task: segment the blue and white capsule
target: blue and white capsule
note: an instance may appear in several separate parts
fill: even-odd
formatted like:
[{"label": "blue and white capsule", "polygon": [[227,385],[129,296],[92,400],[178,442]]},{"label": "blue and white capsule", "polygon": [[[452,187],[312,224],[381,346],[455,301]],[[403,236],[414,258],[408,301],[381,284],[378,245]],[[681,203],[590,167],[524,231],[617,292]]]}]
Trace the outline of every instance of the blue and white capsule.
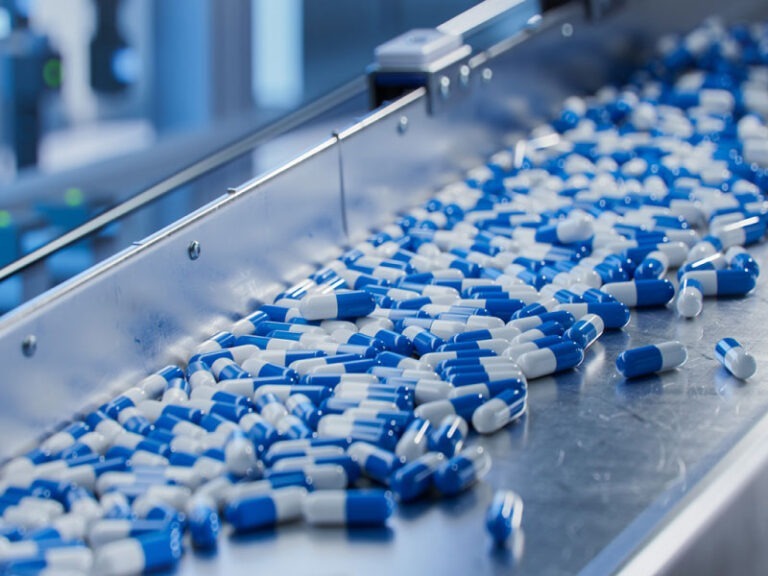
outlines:
[{"label": "blue and white capsule", "polygon": [[244,498],[229,503],[224,512],[225,517],[238,533],[273,527],[279,524],[297,520],[301,518],[303,505],[307,492],[305,488],[296,486],[288,486],[272,491],[267,494]]},{"label": "blue and white capsule", "polygon": [[6,574],[26,574],[67,573],[72,572],[80,574],[90,572],[93,562],[93,552],[79,541],[66,542],[54,539],[39,541],[22,541],[10,543],[4,546],[0,545],[0,565]]},{"label": "blue and white capsule", "polygon": [[687,361],[688,355],[687,350],[683,344],[677,341],[668,341],[654,345],[644,346],[626,350],[619,355],[616,361],[617,370],[626,378],[632,378],[667,371],[680,367]]},{"label": "blue and white capsule", "polygon": [[441,493],[447,496],[455,495],[468,488],[473,484],[485,477],[491,467],[491,459],[487,452],[481,446],[475,446],[464,450],[438,467],[434,475],[434,485]]},{"label": "blue and white capsule", "polygon": [[754,290],[756,283],[756,278],[748,272],[742,270],[727,269],[723,270],[706,270],[686,272],[682,278],[691,278],[697,280],[700,284],[704,296],[743,296]]},{"label": "blue and white capsule", "polygon": [[740,379],[747,379],[754,375],[757,369],[757,364],[755,359],[738,341],[733,338],[728,337],[718,341],[715,347],[715,353],[718,360],[731,374]]},{"label": "blue and white capsule", "polygon": [[609,294],[615,298],[620,302],[631,308],[638,307],[649,307],[664,306],[674,297],[675,291],[673,284],[668,279],[651,279],[647,280],[638,280],[608,283],[604,285],[601,290]]},{"label": "blue and white capsule", "polygon": [[327,491],[318,491],[308,494],[304,501],[304,518],[307,523],[319,526],[383,526],[394,511],[394,502],[389,492],[382,490],[329,490]]},{"label": "blue and white capsule", "polygon": [[192,543],[195,548],[199,550],[211,550],[215,549],[218,543],[218,537],[221,530],[221,522],[216,504],[211,498],[201,495],[197,495],[190,500],[186,510],[187,522]]},{"label": "blue and white capsule", "polygon": [[168,569],[176,565],[180,559],[182,552],[181,532],[176,526],[165,530],[151,533],[133,538],[128,538],[109,543],[97,549],[94,564],[94,572],[106,576],[119,576],[155,570]]},{"label": "blue and white capsule", "polygon": [[507,389],[475,410],[472,416],[472,424],[475,430],[482,434],[491,434],[503,428],[521,417],[527,409],[527,386]]},{"label": "blue and white capsule", "polygon": [[486,528],[496,545],[502,546],[508,543],[515,534],[519,532],[522,522],[523,506],[523,502],[520,496],[516,493],[510,490],[499,490],[495,494],[486,514]]},{"label": "blue and white capsule", "polygon": [[608,330],[615,329],[621,329],[629,323],[631,317],[631,313],[628,307],[624,304],[620,302],[588,302],[584,303],[569,303],[558,306],[557,310],[565,310],[571,313],[574,317],[578,319],[582,318],[588,314],[596,314],[603,320],[604,328]]},{"label": "blue and white capsule", "polygon": [[658,250],[649,253],[637,267],[634,273],[634,278],[638,280],[649,279],[659,279],[665,276],[669,268],[669,259],[665,253]]},{"label": "blue and white capsule", "polygon": [[374,311],[376,305],[374,297],[369,293],[363,290],[340,290],[333,293],[325,294],[309,295],[300,301],[299,308],[301,315],[308,320],[339,319],[353,319],[367,315]]},{"label": "blue and white capsule", "polygon": [[88,542],[91,547],[98,548],[110,543],[128,538],[132,538],[151,533],[164,530],[168,528],[168,522],[164,519],[147,519],[139,518],[137,519],[106,519],[95,522],[90,528],[88,532]]},{"label": "blue and white capsule", "polygon": [[438,452],[443,454],[448,458],[452,457],[463,448],[469,430],[467,422],[465,419],[459,416],[447,416],[428,436],[428,440],[427,445],[430,452]]},{"label": "blue and white capsule", "polygon": [[405,460],[394,453],[365,442],[353,442],[346,451],[359,465],[363,474],[367,477],[387,486],[390,478],[395,471],[405,464]]},{"label": "blue and white capsule", "polygon": [[700,282],[687,274],[681,279],[676,304],[676,308],[679,315],[685,318],[693,318],[698,316],[701,312],[703,308],[703,288]]},{"label": "blue and white capsule", "polygon": [[601,317],[595,314],[588,314],[579,320],[565,332],[564,337],[580,346],[583,350],[587,350],[604,332],[604,323]]},{"label": "blue and white capsule", "polygon": [[455,397],[445,400],[439,400],[422,404],[415,409],[414,413],[417,418],[428,420],[432,426],[439,426],[442,421],[448,416],[458,415],[468,421],[476,409],[485,402],[487,398],[483,394],[476,394],[464,395]]},{"label": "blue and white capsule", "polygon": [[584,358],[584,350],[574,342],[567,340],[552,346],[524,353],[517,358],[517,362],[528,380],[533,379],[574,368],[581,364]]},{"label": "blue and white capsule", "polygon": [[759,266],[751,254],[741,247],[734,246],[728,249],[725,254],[725,257],[731,269],[746,271],[756,278],[759,276],[760,271]]},{"label": "blue and white capsule", "polygon": [[408,426],[395,447],[395,455],[407,461],[412,461],[424,454],[428,448],[428,438],[432,428],[430,422],[421,418],[415,418]]},{"label": "blue and white capsule", "polygon": [[428,452],[415,460],[406,464],[397,470],[390,479],[389,486],[401,501],[407,502],[418,498],[427,492],[431,487],[435,472],[445,461],[445,456],[438,452]]},{"label": "blue and white capsule", "polygon": [[431,332],[419,326],[408,326],[402,330],[402,335],[408,338],[412,343],[416,351],[420,355],[424,355],[436,351],[445,341]]}]

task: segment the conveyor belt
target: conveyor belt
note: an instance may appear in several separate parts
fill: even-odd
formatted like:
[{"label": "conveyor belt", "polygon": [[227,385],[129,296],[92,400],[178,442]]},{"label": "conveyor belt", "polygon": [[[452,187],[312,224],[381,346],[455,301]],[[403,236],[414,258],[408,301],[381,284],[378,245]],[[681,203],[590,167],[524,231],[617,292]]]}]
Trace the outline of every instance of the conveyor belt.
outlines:
[{"label": "conveyor belt", "polygon": [[[475,92],[436,116],[427,116],[424,91],[416,92],[320,145],[278,171],[256,180],[94,270],[19,310],[0,324],[0,357],[5,359],[9,385],[3,386],[0,431],[9,441],[0,446],[0,459],[21,450],[43,427],[54,425],[64,409],[72,413],[95,394],[125,386],[168,361],[181,360],[195,343],[253,307],[254,303],[338,252],[338,247],[391,217],[392,210],[416,202],[497,147],[569,91],[590,91],[606,81],[606,52],[629,37],[647,39],[668,29],[691,27],[718,2],[682,3],[666,23],[657,21],[663,2],[636,3],[614,19],[593,26],[567,10],[554,17],[550,30],[509,51],[478,59]],[[349,532],[288,526],[271,533],[223,540],[217,556],[186,555],[181,570],[183,574],[273,572],[290,574],[497,573],[556,574],[603,573],[616,570],[701,486],[711,484],[716,467],[768,412],[763,372],[747,385],[730,378],[714,360],[714,343],[722,336],[736,335],[751,345],[760,366],[768,359],[759,347],[768,326],[765,279],[761,278],[754,294],[743,300],[708,301],[701,319],[680,323],[671,310],[635,312],[628,330],[607,334],[594,346],[587,361],[575,372],[531,382],[529,413],[517,424],[482,442],[493,456],[494,467],[482,486],[458,498],[402,507],[387,529]],[[683,370],[633,383],[623,382],[612,364],[621,349],[675,338],[689,346],[690,360]],[[514,488],[525,500],[523,555],[518,563],[512,553],[493,550],[483,528],[483,514],[496,488]],[[744,519],[747,569],[760,566],[767,523],[759,518]],[[729,6],[727,16],[766,15],[766,8],[751,2],[736,2]],[[564,53],[560,27],[566,21],[576,30],[571,53]],[[579,78],[567,77],[567,68],[589,57]],[[189,260],[186,250],[192,240],[203,246],[199,259]],[[34,334],[37,350],[25,357],[20,343]],[[764,270],[768,265],[768,252],[764,246],[754,252]],[[487,84],[480,73],[483,68],[493,69],[493,80]],[[664,568],[682,570],[684,556]],[[407,132],[397,129],[407,117]],[[733,500],[729,510],[742,512]],[[539,102],[531,111],[525,102]]]}]

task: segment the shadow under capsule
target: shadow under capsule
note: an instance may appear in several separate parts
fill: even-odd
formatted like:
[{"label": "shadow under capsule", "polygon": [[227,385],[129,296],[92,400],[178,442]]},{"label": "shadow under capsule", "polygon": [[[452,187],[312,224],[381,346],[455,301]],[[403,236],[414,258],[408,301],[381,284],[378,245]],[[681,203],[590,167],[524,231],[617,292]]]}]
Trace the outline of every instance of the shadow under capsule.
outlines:
[{"label": "shadow under capsule", "polygon": [[616,392],[619,397],[628,400],[651,396],[659,396],[663,394],[663,388],[662,378],[658,375],[653,375],[629,379],[620,377],[616,383]]},{"label": "shadow under capsule", "polygon": [[525,534],[522,528],[514,531],[509,540],[505,542],[492,542],[490,545],[490,550],[489,554],[492,564],[500,568],[514,571],[518,568],[524,554],[525,542]]}]

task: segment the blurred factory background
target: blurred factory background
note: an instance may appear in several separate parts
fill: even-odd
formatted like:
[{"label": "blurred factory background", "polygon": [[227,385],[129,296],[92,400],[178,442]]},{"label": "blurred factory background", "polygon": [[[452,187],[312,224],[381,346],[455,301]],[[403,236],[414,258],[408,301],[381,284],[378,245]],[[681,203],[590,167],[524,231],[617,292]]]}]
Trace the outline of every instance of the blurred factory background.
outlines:
[{"label": "blurred factory background", "polygon": [[413,27],[433,27],[477,3],[472,0],[325,0],[321,1],[281,0],[0,0],[0,270],[107,210],[154,188],[161,198],[0,282],[0,315],[147,236],[299,151],[253,151],[177,186],[172,176],[360,76],[373,58],[373,47]]}]

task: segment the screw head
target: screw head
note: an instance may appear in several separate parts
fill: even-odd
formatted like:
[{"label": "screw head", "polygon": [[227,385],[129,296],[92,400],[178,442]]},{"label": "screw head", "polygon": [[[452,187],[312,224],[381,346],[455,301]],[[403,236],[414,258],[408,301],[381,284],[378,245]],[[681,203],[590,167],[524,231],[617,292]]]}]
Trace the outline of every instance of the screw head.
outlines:
[{"label": "screw head", "polygon": [[490,82],[493,77],[493,72],[491,68],[486,67],[482,70],[481,75],[482,80],[487,83],[488,82]]},{"label": "screw head", "polygon": [[572,36],[574,32],[574,29],[572,24],[567,22],[561,26],[561,32],[562,36],[567,38]]},{"label": "screw head", "polygon": [[460,84],[465,87],[468,86],[471,72],[470,68],[466,65],[462,65],[459,69],[459,76]]},{"label": "screw head", "polygon": [[397,130],[400,135],[407,133],[409,122],[408,117],[403,115],[399,119],[397,125]]},{"label": "screw head", "polygon": [[35,354],[37,347],[37,340],[35,335],[31,334],[25,337],[22,342],[21,346],[22,352],[25,357],[31,357]]},{"label": "screw head", "polygon": [[194,239],[188,246],[187,252],[190,259],[194,261],[198,259],[200,255],[201,249],[200,243]]},{"label": "screw head", "polygon": [[450,94],[450,88],[451,80],[446,76],[441,76],[439,80],[439,85],[440,93],[443,99],[447,99]]}]

